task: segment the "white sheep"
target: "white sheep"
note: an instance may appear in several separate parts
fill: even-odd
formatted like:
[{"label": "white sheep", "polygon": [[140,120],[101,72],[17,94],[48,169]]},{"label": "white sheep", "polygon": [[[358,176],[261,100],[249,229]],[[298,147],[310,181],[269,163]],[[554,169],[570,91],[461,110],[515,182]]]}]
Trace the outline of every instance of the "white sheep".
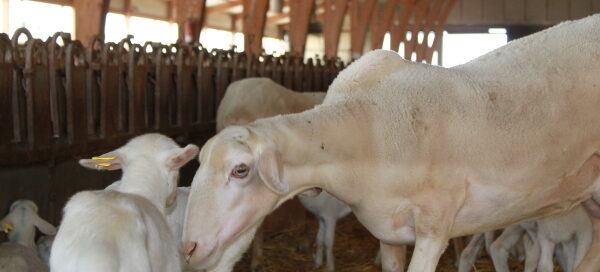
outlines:
[{"label": "white sheep", "polygon": [[337,220],[349,214],[352,210],[346,204],[340,201],[323,190],[317,197],[301,197],[299,198],[304,207],[317,217],[319,222],[319,227],[316,240],[317,250],[315,256],[315,268],[320,268],[323,263],[323,257],[326,256],[326,263],[327,271],[334,271],[334,257],[333,252],[335,231]]},{"label": "white sheep", "polygon": [[[168,207],[166,207],[165,214],[166,221],[171,231],[174,238],[178,244],[178,248],[181,248],[181,237],[183,229],[183,225],[185,216],[185,212],[189,194],[190,187],[177,187],[176,192],[176,202]],[[118,191],[121,181],[116,181],[109,185],[104,190]]]},{"label": "white sheep", "polygon": [[229,126],[247,124],[259,119],[280,115],[301,112],[312,108],[321,103],[326,95],[324,92],[296,92],[278,84],[269,78],[248,78],[232,82],[227,89],[225,94],[218,107],[216,121],[216,128],[218,132]]},{"label": "white sheep", "polygon": [[[572,210],[562,213],[542,218],[535,221],[526,222],[507,227],[502,233],[489,247],[488,252],[494,263],[497,272],[509,272],[507,262],[509,253],[518,243],[522,240],[525,247],[525,272],[547,272],[554,271],[553,264],[553,255],[557,255],[559,263],[565,272],[572,272],[581,262],[592,242],[592,223],[588,214],[582,206],[578,205]],[[464,251],[462,255],[471,256],[476,255],[479,249],[475,247],[469,247],[473,241],[484,234],[476,234]],[[461,259],[460,272],[468,272],[473,264],[474,258]]]},{"label": "white sheep", "polygon": [[55,236],[53,235],[43,235],[38,238],[36,242],[37,251],[40,258],[45,264],[49,266],[49,262],[51,251],[52,245],[54,241]]},{"label": "white sheep", "polygon": [[[322,102],[325,97],[325,93],[319,92],[308,92],[304,93],[296,92],[278,84],[269,78],[247,78],[232,83],[227,89],[226,93],[219,106],[217,116],[217,132],[231,125],[243,125],[259,119],[285,114],[295,113],[310,109]],[[351,212],[349,207],[326,192],[322,192],[318,197],[304,196],[299,196],[300,203],[319,219],[319,228],[316,242],[317,248],[315,256],[315,267],[319,268],[323,263],[324,254],[326,254],[326,265],[328,271],[334,271],[333,247],[336,221]],[[257,235],[254,240],[252,259],[252,270],[257,266],[262,255],[262,235]]]},{"label": "white sheep", "polygon": [[0,229],[8,233],[8,242],[0,244],[0,271],[21,272],[42,272],[48,270],[47,264],[43,262],[38,255],[34,241],[36,231],[36,227],[43,233],[51,235],[56,233],[55,227],[37,215],[38,209],[36,204],[29,200],[16,200],[11,206],[8,213],[4,218],[0,220]]},{"label": "white sheep", "polygon": [[181,271],[181,261],[177,244],[167,224],[165,217],[166,210],[175,203],[179,169],[197,155],[198,147],[192,144],[181,149],[171,138],[158,134],[147,134],[133,138],[121,148],[103,155],[98,160],[90,159],[80,160],[80,164],[85,167],[102,170],[123,170],[120,187],[116,190],[90,191],[81,192],[74,195],[65,206],[62,223],[54,241],[50,260],[51,270],[64,272],[77,271],[158,271],[162,272]]},{"label": "white sheep", "polygon": [[600,14],[562,24],[512,42],[466,64],[447,68],[406,61],[394,52],[379,50],[368,53],[341,71],[329,88],[324,102],[311,110],[258,120],[250,124],[225,128],[203,146],[200,156],[200,164],[191,187],[187,216],[183,234],[185,254],[190,264],[198,267],[215,262],[229,245],[288,199],[309,188],[322,188],[350,206],[355,216],[375,237],[392,247],[415,243],[408,272],[434,272],[450,238],[497,229],[512,224],[566,211],[589,198],[600,188],[600,117],[600,63],[589,56],[600,55]]}]

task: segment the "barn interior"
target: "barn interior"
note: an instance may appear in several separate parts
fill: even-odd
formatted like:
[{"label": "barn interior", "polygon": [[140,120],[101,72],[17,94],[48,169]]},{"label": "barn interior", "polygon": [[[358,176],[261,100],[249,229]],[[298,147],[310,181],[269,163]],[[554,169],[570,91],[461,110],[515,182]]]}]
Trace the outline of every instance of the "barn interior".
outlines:
[{"label": "barn interior", "polygon": [[[79,166],[78,160],[102,154],[123,145],[128,139],[144,133],[157,132],[170,136],[180,144],[191,143],[201,146],[215,134],[216,110],[230,83],[248,77],[267,77],[288,88],[300,92],[325,92],[338,73],[366,52],[377,49],[393,50],[409,60],[447,67],[461,64],[514,40],[542,30],[566,20],[578,19],[600,12],[600,0],[0,0],[0,181],[0,212],[5,215],[15,200],[30,199],[38,205],[41,217],[58,226],[62,216],[62,208],[72,195],[83,190],[100,190],[120,178],[119,171],[92,171]],[[313,269],[313,242],[318,223],[296,200],[290,200],[265,220],[265,241],[263,261],[254,271],[327,271],[325,267]],[[350,214],[338,222],[335,248],[337,271],[381,271],[374,261],[379,242]],[[437,271],[457,271],[456,262],[458,254],[468,240],[460,239],[448,248]],[[199,163],[194,160],[182,169],[180,186],[189,186]],[[491,260],[483,253],[474,265],[474,271],[494,271]],[[250,253],[236,265],[235,271],[251,271]],[[522,264],[517,260],[511,260],[511,271],[522,271]],[[8,238],[0,232],[0,243]]]}]

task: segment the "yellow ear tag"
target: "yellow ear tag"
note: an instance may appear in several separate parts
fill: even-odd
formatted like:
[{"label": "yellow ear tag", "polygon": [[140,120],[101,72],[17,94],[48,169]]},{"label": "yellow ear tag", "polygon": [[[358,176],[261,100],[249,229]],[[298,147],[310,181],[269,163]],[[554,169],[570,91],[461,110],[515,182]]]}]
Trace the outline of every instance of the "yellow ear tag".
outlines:
[{"label": "yellow ear tag", "polygon": [[3,232],[7,234],[12,230],[14,229],[13,226],[7,223],[2,223],[3,228],[4,226]]},{"label": "yellow ear tag", "polygon": [[116,156],[102,157],[98,156],[100,157],[92,157],[92,160],[111,160],[116,158]]},{"label": "yellow ear tag", "polygon": [[107,167],[111,165],[111,163],[96,163],[95,166],[97,168],[101,166]]},{"label": "yellow ear tag", "polygon": [[[92,157],[92,160],[111,160],[116,158],[116,156],[102,157],[98,156],[100,157]],[[111,165],[111,163],[102,162],[100,163],[95,164],[95,167],[98,168],[101,166],[107,167]]]}]

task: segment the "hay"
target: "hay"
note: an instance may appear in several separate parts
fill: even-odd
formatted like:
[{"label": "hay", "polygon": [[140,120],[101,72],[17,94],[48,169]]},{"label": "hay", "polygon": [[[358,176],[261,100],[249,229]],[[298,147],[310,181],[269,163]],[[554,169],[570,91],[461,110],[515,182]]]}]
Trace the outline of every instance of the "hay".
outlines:
[{"label": "hay", "polygon": [[[264,259],[255,272],[292,271],[309,271],[326,272],[325,266],[315,271],[313,261],[314,247],[307,252],[303,252],[299,247],[303,239],[310,239],[310,244],[313,244],[318,225],[314,218],[309,218],[310,230],[308,234],[302,234],[302,229],[298,227],[290,228],[277,232],[264,232]],[[354,216],[350,215],[339,221],[336,231],[334,255],[336,272],[379,272],[382,270],[373,261],[376,255],[379,245],[378,241],[358,222]],[[444,272],[457,272],[454,248],[450,245],[440,260],[437,271]],[[484,252],[475,263],[473,272],[494,272],[493,263]],[[250,272],[250,253],[248,252],[236,266],[234,272]],[[516,259],[509,263],[510,271],[523,271],[523,266]],[[555,271],[560,271],[555,265]],[[408,259],[410,260],[410,249]]]}]

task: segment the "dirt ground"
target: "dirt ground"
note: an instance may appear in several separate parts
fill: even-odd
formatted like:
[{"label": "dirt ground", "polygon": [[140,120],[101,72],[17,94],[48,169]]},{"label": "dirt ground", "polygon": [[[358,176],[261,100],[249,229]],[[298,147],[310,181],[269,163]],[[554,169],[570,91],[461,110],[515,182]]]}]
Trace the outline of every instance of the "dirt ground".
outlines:
[{"label": "dirt ground", "polygon": [[[360,272],[378,272],[382,270],[373,262],[378,248],[378,242],[356,219],[352,214],[338,221],[334,253],[336,258],[335,263],[336,271],[343,272],[355,271]],[[314,247],[310,248],[308,253],[302,252],[298,248],[304,236],[300,227],[286,229],[282,231],[267,231],[264,235],[264,259],[256,272],[285,271],[312,271],[325,272],[326,268],[314,269],[313,262]],[[458,271],[455,265],[455,255],[453,247],[449,246],[442,258],[438,267],[437,271],[444,272]],[[473,272],[493,272],[494,270],[491,259],[483,252],[475,264]],[[240,272],[250,271],[250,255],[248,252],[236,266],[235,271]],[[310,230],[308,236],[312,245],[315,238],[318,225],[316,219],[310,217],[309,222]],[[523,271],[523,266],[515,260],[511,260],[510,271]],[[556,266],[554,271],[561,271]]]}]

